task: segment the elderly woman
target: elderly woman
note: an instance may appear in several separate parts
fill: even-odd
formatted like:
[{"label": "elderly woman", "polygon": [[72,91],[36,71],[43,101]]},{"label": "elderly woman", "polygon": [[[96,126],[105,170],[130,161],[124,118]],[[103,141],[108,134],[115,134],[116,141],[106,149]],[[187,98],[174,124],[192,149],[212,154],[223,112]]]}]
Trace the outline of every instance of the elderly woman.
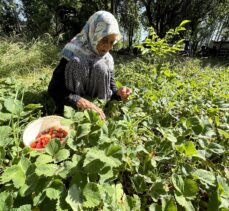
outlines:
[{"label": "elderly woman", "polygon": [[102,119],[105,119],[105,115],[103,111],[93,103],[86,99],[91,98],[96,98],[108,100],[116,99],[120,99],[124,101],[127,100],[132,91],[128,87],[123,87],[118,90],[117,89],[114,78],[114,60],[109,52],[112,48],[114,43],[118,41],[121,37],[117,21],[111,13],[104,11],[98,11],[91,16],[80,33],[75,36],[64,48],[61,53],[61,58],[60,62],[54,71],[48,89],[48,91],[54,100],[56,105],[56,114],[63,115],[64,105],[68,105],[74,108],[91,109],[98,113]]}]

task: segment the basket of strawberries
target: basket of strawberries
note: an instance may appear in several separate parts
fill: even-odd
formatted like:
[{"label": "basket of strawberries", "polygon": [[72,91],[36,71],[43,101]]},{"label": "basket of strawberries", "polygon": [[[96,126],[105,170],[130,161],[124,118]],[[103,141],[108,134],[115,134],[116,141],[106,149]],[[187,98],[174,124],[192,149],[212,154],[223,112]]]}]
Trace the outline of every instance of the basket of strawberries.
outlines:
[{"label": "basket of strawberries", "polygon": [[64,143],[70,131],[70,127],[62,124],[63,117],[54,115],[52,116],[48,116],[40,118],[28,124],[24,131],[23,136],[23,142],[25,146],[29,146],[33,149],[39,150],[43,150],[48,143],[53,139],[55,138],[59,140],[62,144]]}]

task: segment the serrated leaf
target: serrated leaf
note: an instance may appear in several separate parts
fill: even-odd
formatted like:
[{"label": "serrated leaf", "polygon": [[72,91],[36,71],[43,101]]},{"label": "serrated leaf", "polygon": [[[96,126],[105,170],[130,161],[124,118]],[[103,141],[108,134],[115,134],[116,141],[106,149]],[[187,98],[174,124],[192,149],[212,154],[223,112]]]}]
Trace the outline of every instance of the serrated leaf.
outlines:
[{"label": "serrated leaf", "polygon": [[199,135],[202,131],[203,129],[203,127],[202,127],[200,119],[197,117],[190,117],[188,120],[188,122],[190,125],[195,134]]},{"label": "serrated leaf", "polygon": [[23,186],[25,182],[25,174],[23,170],[20,166],[16,165],[13,165],[13,166],[6,168],[2,175],[1,176],[1,183],[6,183],[12,180],[14,184],[15,187],[18,188]]},{"label": "serrated leaf", "polygon": [[4,105],[7,110],[8,111],[14,114],[20,114],[23,110],[23,103],[21,101],[9,98],[5,100],[4,101]]},{"label": "serrated leaf", "polygon": [[29,204],[25,204],[27,205],[23,205],[17,208],[12,209],[12,211],[31,211],[32,209],[31,205]]},{"label": "serrated leaf", "polygon": [[22,169],[25,174],[27,170],[31,164],[31,162],[27,159],[24,157],[22,157],[18,164]]},{"label": "serrated leaf", "polygon": [[46,146],[45,148],[46,152],[52,156],[53,156],[60,150],[61,144],[59,140],[57,139],[52,139]]},{"label": "serrated leaf", "polygon": [[151,198],[152,196],[153,200],[157,201],[159,198],[166,194],[166,191],[164,187],[162,182],[156,182],[152,187],[150,192],[151,194]]},{"label": "serrated leaf", "polygon": [[1,211],[8,211],[12,209],[13,201],[12,194],[9,192],[3,191],[5,192],[1,192],[0,195],[0,207]]},{"label": "serrated leaf", "polygon": [[69,158],[70,154],[69,150],[65,149],[61,149],[61,150],[57,152],[54,156],[54,159],[58,162],[63,161]]},{"label": "serrated leaf", "polygon": [[113,179],[114,174],[112,169],[108,166],[105,166],[104,168],[99,171],[100,178],[100,182],[103,183],[107,180],[111,179],[112,177]]},{"label": "serrated leaf", "polygon": [[89,134],[91,130],[91,123],[85,123],[80,125],[79,125],[77,129],[77,138],[80,138],[85,136]]},{"label": "serrated leaf", "polygon": [[60,121],[61,125],[69,126],[73,124],[75,122],[73,120],[64,118],[65,119],[63,119]]},{"label": "serrated leaf", "polygon": [[45,154],[41,154],[41,156],[40,154],[38,158],[37,156],[36,163],[35,163],[37,166],[40,165],[49,163],[53,161],[53,158],[49,155]]},{"label": "serrated leaf", "polygon": [[49,197],[52,201],[52,199],[56,200],[54,199],[59,199],[61,195],[61,194],[64,190],[64,186],[62,182],[59,180],[55,180],[49,188],[45,189],[47,197]]},{"label": "serrated leaf", "polygon": [[110,156],[106,156],[104,151],[102,150],[100,150],[96,148],[92,148],[87,152],[86,157],[84,161],[84,166],[83,164],[84,168],[86,166],[95,160],[99,160],[104,163],[105,163],[109,166],[113,167],[117,167],[121,165],[123,163],[118,159]]},{"label": "serrated leaf", "polygon": [[192,141],[188,141],[183,144],[184,146],[185,153],[187,156],[191,156],[198,153],[197,152],[197,151],[195,146],[193,142]]},{"label": "serrated leaf", "polygon": [[134,194],[133,196],[127,196],[126,199],[127,197],[127,202],[130,210],[133,211],[137,211],[141,210],[141,202],[139,196],[138,196]]},{"label": "serrated leaf", "polygon": [[101,201],[101,198],[98,187],[97,188],[97,184],[93,183],[90,183],[86,184],[86,185],[83,190],[83,194],[84,198],[85,198],[83,202],[83,206],[87,208],[93,208],[99,205]]},{"label": "serrated leaf", "polygon": [[207,171],[203,169],[197,169],[197,170],[193,172],[193,176],[197,178],[202,182],[212,186],[215,186],[215,181],[216,181],[214,173],[213,173],[209,171]]},{"label": "serrated leaf", "polygon": [[133,177],[132,176],[131,180],[133,184],[133,186],[135,189],[137,193],[143,193],[147,188],[146,182],[143,175],[137,175]]},{"label": "serrated leaf", "polygon": [[185,179],[184,184],[184,190],[182,191],[183,195],[187,198],[194,199],[196,196],[199,190],[198,187],[197,183],[194,180],[190,179]]},{"label": "serrated leaf", "polygon": [[223,196],[229,199],[229,182],[224,178],[220,176],[217,176],[218,187],[219,185],[221,190],[222,191],[220,191]]},{"label": "serrated leaf", "polygon": [[35,173],[39,176],[43,175],[48,177],[50,176],[54,176],[58,168],[57,165],[53,164],[44,164],[37,166],[37,167],[35,171]]},{"label": "serrated leaf", "polygon": [[195,209],[192,204],[191,201],[186,200],[186,198],[184,196],[175,194],[175,198],[179,205],[180,205],[185,208],[186,211],[195,211]]},{"label": "serrated leaf", "polygon": [[63,178],[67,178],[70,173],[70,175],[72,174],[78,169],[76,168],[79,161],[81,157],[79,155],[79,160],[77,161],[72,161],[74,162],[70,161],[65,161],[64,163],[63,170],[59,172],[59,176],[61,176]]},{"label": "serrated leaf", "polygon": [[229,139],[229,132],[227,132],[221,129],[218,129],[219,134],[225,138],[225,139]]},{"label": "serrated leaf", "polygon": [[183,178],[179,175],[173,174],[171,180],[172,178],[172,182],[176,190],[180,192],[181,194],[184,189],[184,182]]},{"label": "serrated leaf", "polygon": [[208,150],[211,152],[218,154],[223,154],[225,151],[223,146],[219,144],[215,143],[211,143],[208,147]]},{"label": "serrated leaf", "polygon": [[[164,211],[177,211],[177,207],[175,201],[173,197],[169,198],[171,199],[164,200],[165,202],[165,204],[163,205],[164,209]],[[163,200],[162,203],[163,204]]]},{"label": "serrated leaf", "polygon": [[118,145],[111,145],[107,148],[106,153],[107,154],[105,155],[110,156],[114,154],[120,150],[122,149],[122,147]]},{"label": "serrated leaf", "polygon": [[[2,140],[6,138],[10,137],[10,136],[12,132],[12,128],[8,126],[0,126],[0,132],[1,136],[0,140]],[[0,144],[1,146],[1,141]]]},{"label": "serrated leaf", "polygon": [[11,119],[12,115],[11,113],[6,113],[0,112],[0,121],[4,121],[2,122],[9,121]]},{"label": "serrated leaf", "polygon": [[82,197],[82,190],[78,187],[76,185],[72,185],[69,189],[68,194],[66,198],[66,202],[70,205],[73,211],[79,211],[83,210],[82,205],[83,200]]},{"label": "serrated leaf", "polygon": [[77,151],[78,146],[78,142],[72,138],[68,138],[67,140],[67,144],[71,149],[75,151],[76,149]]}]

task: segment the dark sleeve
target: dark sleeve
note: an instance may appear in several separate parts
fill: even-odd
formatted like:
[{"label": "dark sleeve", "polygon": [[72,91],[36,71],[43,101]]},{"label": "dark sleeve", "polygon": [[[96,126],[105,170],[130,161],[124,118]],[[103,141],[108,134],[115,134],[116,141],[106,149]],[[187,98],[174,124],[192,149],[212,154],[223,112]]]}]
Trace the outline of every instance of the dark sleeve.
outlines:
[{"label": "dark sleeve", "polygon": [[114,71],[111,71],[110,86],[110,87],[112,91],[111,101],[112,100],[121,100],[121,97],[117,95],[117,87],[115,83],[114,75]]},{"label": "dark sleeve", "polygon": [[80,96],[72,93],[71,93],[65,97],[65,104],[70,106],[74,108],[77,108],[76,103],[77,105],[77,102],[82,98]]},{"label": "dark sleeve", "polygon": [[65,89],[64,74],[65,69],[66,65],[69,62],[65,59],[61,59],[59,63],[55,69],[52,76],[51,80],[48,87],[48,91],[51,96],[57,104],[63,104],[63,102],[66,96],[69,94],[67,90]]}]

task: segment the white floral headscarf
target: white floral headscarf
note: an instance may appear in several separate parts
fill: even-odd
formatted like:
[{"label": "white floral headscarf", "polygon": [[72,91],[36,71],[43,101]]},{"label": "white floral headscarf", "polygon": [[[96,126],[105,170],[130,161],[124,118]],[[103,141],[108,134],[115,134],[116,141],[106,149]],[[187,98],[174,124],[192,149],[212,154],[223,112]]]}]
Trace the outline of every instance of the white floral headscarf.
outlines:
[{"label": "white floral headscarf", "polygon": [[118,23],[114,16],[110,13],[106,11],[99,11],[95,13],[90,17],[80,33],[75,36],[64,48],[62,51],[62,56],[68,60],[69,60],[73,57],[78,53],[82,53],[86,55],[93,55],[97,54],[98,55],[97,49],[96,48],[100,40],[104,37],[111,34],[115,34],[119,36],[117,36],[117,42],[121,37],[121,32],[120,34]]}]

